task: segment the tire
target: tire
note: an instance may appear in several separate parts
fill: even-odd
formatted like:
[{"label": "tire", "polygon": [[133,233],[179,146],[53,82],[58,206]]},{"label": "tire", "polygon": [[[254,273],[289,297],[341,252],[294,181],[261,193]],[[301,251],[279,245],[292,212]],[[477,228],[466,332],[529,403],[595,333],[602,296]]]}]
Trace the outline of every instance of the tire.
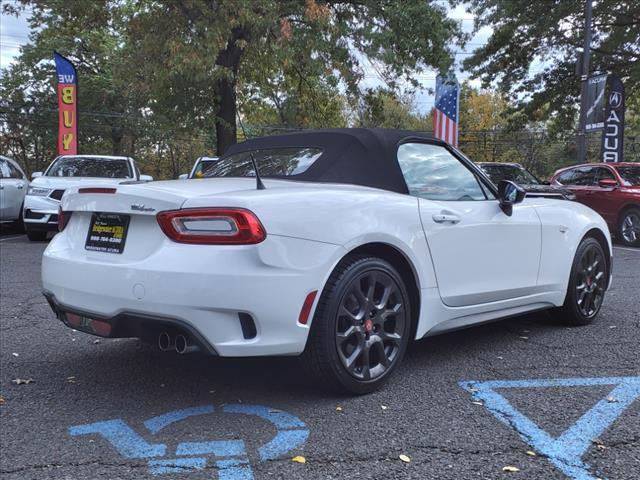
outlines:
[{"label": "tire", "polygon": [[604,250],[599,242],[592,237],[585,237],[578,247],[572,266],[566,298],[563,306],[553,311],[554,316],[562,322],[572,326],[582,326],[590,324],[594,321],[598,314],[602,305],[609,277],[609,271]]},{"label": "tire", "polygon": [[640,246],[640,208],[633,207],[625,210],[620,217],[620,220],[618,226],[617,236],[620,241],[626,245],[636,247]]},{"label": "tire", "polygon": [[47,231],[29,230],[29,229],[25,227],[25,232],[28,239],[33,242],[40,242],[45,241],[47,237]]},{"label": "tire", "polygon": [[345,257],[333,271],[320,297],[313,320],[306,348],[300,359],[307,374],[320,385],[342,393],[365,394],[380,388],[397,368],[404,356],[412,329],[409,296],[401,275],[389,262],[375,257],[359,255]]},{"label": "tire", "polygon": [[22,233],[25,231],[23,218],[24,204],[22,204],[20,208],[19,214],[18,217],[15,222],[15,228],[17,232]]}]

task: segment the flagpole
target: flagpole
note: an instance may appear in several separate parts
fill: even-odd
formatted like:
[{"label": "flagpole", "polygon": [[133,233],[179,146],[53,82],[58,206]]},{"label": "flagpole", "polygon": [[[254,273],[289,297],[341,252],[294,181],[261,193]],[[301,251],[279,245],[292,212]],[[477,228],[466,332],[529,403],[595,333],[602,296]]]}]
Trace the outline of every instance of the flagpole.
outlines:
[{"label": "flagpole", "polygon": [[592,11],[592,0],[585,0],[585,29],[584,44],[581,65],[581,91],[580,114],[578,134],[578,163],[585,163],[587,154],[586,131],[586,115],[588,107],[587,102],[587,96],[589,68],[590,55],[591,35]]}]

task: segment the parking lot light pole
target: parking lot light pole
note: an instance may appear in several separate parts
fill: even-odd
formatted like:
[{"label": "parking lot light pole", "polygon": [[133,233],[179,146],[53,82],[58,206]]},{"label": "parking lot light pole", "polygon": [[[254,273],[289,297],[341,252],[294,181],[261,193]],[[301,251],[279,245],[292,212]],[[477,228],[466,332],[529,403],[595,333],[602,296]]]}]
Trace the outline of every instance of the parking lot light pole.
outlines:
[{"label": "parking lot light pole", "polygon": [[582,54],[581,69],[581,94],[580,111],[578,135],[578,163],[585,163],[587,154],[586,129],[586,113],[588,108],[587,101],[587,94],[589,69],[591,38],[592,10],[592,0],[585,0],[585,24],[584,45]]}]

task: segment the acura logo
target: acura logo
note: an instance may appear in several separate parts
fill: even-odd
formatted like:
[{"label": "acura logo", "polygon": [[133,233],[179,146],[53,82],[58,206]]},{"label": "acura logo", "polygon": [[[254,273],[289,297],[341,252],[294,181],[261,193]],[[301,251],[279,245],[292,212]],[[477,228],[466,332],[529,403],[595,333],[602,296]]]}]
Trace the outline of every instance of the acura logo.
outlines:
[{"label": "acura logo", "polygon": [[131,210],[136,211],[148,212],[152,212],[156,210],[155,209],[151,207],[147,207],[143,204],[132,204],[131,206]]},{"label": "acura logo", "polygon": [[615,91],[610,94],[609,99],[609,104],[611,108],[616,108],[620,106],[622,102],[622,96],[620,92]]}]

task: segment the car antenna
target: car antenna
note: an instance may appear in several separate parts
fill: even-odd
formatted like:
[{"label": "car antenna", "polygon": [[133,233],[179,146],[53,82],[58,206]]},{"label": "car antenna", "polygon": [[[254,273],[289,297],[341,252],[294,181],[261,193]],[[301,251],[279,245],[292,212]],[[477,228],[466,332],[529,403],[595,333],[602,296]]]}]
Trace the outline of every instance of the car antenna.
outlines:
[{"label": "car antenna", "polygon": [[[257,163],[251,151],[248,151],[256,177],[256,189],[261,190],[267,189],[266,188],[261,179],[257,165]],[[239,111],[237,111],[237,115],[238,121],[241,127],[245,139],[248,139],[243,123],[240,116]]]}]

